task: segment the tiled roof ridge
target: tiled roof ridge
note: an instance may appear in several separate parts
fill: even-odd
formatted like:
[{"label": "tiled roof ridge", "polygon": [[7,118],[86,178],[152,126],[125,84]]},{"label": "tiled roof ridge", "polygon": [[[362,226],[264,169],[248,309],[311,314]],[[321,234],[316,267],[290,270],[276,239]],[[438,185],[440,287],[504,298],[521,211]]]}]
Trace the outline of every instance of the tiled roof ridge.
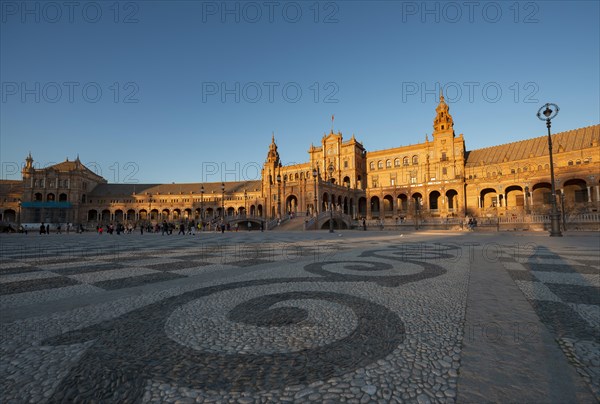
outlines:
[{"label": "tiled roof ridge", "polygon": [[[537,136],[537,137],[519,140],[512,142],[505,143],[476,149],[468,150],[468,152],[477,151],[481,151],[496,148],[498,148],[524,142],[530,142],[540,138],[546,138],[548,135]],[[572,129],[566,131],[555,133],[551,135],[553,140],[559,135],[566,134],[572,132],[580,131],[596,127],[600,128],[600,124],[589,125],[589,126]]]}]

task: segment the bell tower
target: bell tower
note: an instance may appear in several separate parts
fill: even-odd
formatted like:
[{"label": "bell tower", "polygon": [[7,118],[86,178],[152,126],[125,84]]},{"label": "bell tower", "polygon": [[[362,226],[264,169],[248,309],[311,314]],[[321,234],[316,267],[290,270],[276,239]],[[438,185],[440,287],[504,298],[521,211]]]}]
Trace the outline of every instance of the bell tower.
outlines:
[{"label": "bell tower", "polygon": [[440,90],[440,101],[436,109],[436,115],[433,126],[434,130],[433,135],[434,139],[439,135],[450,135],[454,137],[453,123],[453,119],[449,112],[449,107],[446,103],[443,95]]},{"label": "bell tower", "polygon": [[273,198],[277,198],[277,189],[278,185],[276,181],[278,173],[280,175],[281,166],[281,162],[273,134],[272,139],[262,171],[262,189],[263,197],[265,200],[265,213],[274,217],[276,213],[277,200]]},{"label": "bell tower", "polygon": [[272,140],[269,146],[269,150],[262,171],[263,188],[269,187],[275,183],[277,174],[278,174],[281,166],[281,162],[276,143],[275,142],[274,135],[272,135]]},{"label": "bell tower", "polygon": [[22,177],[26,186],[29,185],[30,181],[29,181],[32,177],[34,170],[33,165],[33,161],[34,161],[31,155],[31,153],[29,153],[25,160],[25,165],[22,170]]}]

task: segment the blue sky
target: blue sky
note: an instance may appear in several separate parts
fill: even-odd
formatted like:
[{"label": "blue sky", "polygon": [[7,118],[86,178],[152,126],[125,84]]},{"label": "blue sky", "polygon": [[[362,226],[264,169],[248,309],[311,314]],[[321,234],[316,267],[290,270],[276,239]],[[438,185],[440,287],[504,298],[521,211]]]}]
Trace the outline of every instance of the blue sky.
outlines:
[{"label": "blue sky", "polygon": [[446,90],[457,134],[464,133],[468,150],[544,135],[546,126],[534,116],[541,105],[551,101],[561,108],[551,130],[558,132],[600,123],[600,2],[591,1],[479,2],[410,2],[394,1],[203,2],[183,1],[82,2],[70,7],[63,2],[1,1],[0,48],[0,154],[2,179],[19,179],[18,168],[30,150],[39,166],[77,157],[111,182],[165,183],[255,179],[266,155],[273,131],[284,164],[307,161],[310,143],[319,144],[324,133],[331,129],[331,115],[335,114],[334,129],[349,139],[353,133],[369,151],[422,142],[431,131],[440,86]]}]

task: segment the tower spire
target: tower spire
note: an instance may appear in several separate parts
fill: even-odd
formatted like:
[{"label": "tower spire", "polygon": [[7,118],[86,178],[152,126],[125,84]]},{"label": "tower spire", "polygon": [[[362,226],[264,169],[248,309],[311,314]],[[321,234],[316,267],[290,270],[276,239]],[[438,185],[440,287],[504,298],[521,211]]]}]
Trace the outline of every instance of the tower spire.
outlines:
[{"label": "tower spire", "polygon": [[436,109],[436,116],[434,120],[433,126],[434,128],[433,135],[434,139],[437,134],[447,133],[454,135],[453,125],[453,119],[449,112],[449,107],[444,98],[442,90],[440,88],[440,98],[439,103]]}]

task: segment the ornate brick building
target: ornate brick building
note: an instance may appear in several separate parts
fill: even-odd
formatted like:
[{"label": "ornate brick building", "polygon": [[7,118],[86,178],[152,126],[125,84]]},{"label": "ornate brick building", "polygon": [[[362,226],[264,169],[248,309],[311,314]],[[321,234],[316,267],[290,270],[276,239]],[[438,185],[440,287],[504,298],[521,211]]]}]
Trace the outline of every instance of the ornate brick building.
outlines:
[{"label": "ornate brick building", "polygon": [[[262,222],[293,214],[313,217],[331,210],[336,212],[336,219],[350,223],[352,219],[443,218],[471,216],[486,217],[518,217],[549,213],[551,199],[548,149],[546,136],[475,150],[467,151],[463,135],[455,135],[453,118],[442,95],[433,122],[433,135],[422,143],[369,152],[353,137],[344,141],[342,134],[332,132],[322,137],[320,145],[310,145],[307,163],[282,166],[274,136],[271,140],[260,180],[222,183],[163,184],[111,184],[84,166],[78,159],[35,170],[31,154],[26,159],[21,181],[0,181],[0,220],[4,222],[38,223],[42,221],[53,223],[80,223],[91,226],[101,223],[117,222],[144,223],[166,220],[171,222],[208,220],[249,221]],[[555,169],[559,207],[564,215],[598,211],[600,207],[600,124],[553,135]],[[329,225],[324,219],[319,227]]]}]

